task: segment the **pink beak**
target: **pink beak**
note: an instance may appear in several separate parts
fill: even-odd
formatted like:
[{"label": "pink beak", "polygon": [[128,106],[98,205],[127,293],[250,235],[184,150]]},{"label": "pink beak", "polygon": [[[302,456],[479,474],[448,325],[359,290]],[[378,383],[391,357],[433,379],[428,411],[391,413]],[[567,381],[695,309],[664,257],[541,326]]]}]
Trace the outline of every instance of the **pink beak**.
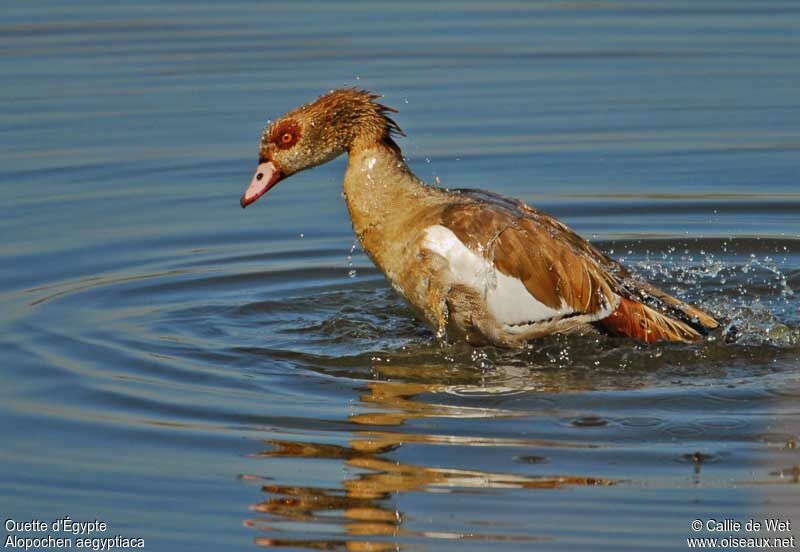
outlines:
[{"label": "pink beak", "polygon": [[274,164],[270,161],[258,165],[250,184],[242,196],[240,202],[241,207],[244,208],[257,200],[268,191],[284,177]]}]

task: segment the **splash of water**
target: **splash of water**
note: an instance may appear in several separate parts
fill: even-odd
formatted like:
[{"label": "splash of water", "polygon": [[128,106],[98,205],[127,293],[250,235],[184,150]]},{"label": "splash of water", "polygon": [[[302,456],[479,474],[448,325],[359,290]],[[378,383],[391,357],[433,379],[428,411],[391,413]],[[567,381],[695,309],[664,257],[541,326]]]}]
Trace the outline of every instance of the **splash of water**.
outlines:
[{"label": "splash of water", "polygon": [[347,257],[348,277],[352,279],[357,276],[357,271],[354,267],[353,258],[355,251],[358,246],[358,242],[354,239],[349,250]]},{"label": "splash of water", "polygon": [[787,273],[789,262],[787,256],[759,255],[752,253],[745,259],[725,258],[731,244],[725,240],[718,255],[700,248],[695,254],[687,248],[668,247],[665,251],[655,255],[648,250],[645,260],[631,264],[635,270],[648,280],[666,282],[665,288],[682,299],[695,302],[724,322],[726,333],[734,337],[738,345],[768,345],[782,347],[795,347],[800,345],[800,330],[789,325],[798,315],[795,292],[790,285]]}]

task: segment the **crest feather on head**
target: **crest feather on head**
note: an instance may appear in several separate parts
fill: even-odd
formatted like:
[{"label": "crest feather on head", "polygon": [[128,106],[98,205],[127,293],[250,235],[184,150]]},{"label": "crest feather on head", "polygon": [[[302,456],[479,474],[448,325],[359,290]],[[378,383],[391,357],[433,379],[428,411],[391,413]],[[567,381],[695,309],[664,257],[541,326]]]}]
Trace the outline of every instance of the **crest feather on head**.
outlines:
[{"label": "crest feather on head", "polygon": [[[399,152],[399,147],[394,140],[393,136],[405,136],[403,131],[390,114],[399,111],[376,101],[382,97],[372,92],[353,87],[333,90],[311,102],[285,115],[282,119],[291,118],[306,121],[313,126],[322,125],[335,133],[331,140],[343,140],[348,147],[359,135],[367,135],[376,139],[385,145]],[[275,123],[266,126],[262,135],[262,142],[269,142]]]}]

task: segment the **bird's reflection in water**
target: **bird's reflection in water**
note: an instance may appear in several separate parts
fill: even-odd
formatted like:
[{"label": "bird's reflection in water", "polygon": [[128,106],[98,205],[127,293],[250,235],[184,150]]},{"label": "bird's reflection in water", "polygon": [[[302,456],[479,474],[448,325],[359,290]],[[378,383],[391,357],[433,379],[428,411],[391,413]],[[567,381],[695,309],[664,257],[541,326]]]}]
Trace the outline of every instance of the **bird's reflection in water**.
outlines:
[{"label": "bird's reflection in water", "polygon": [[[593,445],[525,439],[477,437],[393,431],[413,419],[430,418],[497,418],[519,416],[518,412],[426,402],[435,393],[457,393],[471,390],[469,381],[441,383],[419,381],[425,379],[425,370],[418,366],[406,368],[396,366],[376,368],[382,377],[407,380],[403,381],[375,381],[367,384],[367,392],[360,396],[360,405],[371,411],[351,414],[348,419],[353,426],[353,437],[344,445],[283,440],[267,440],[268,448],[256,456],[265,459],[298,459],[297,472],[302,473],[304,459],[341,461],[344,476],[337,487],[284,485],[258,476],[243,476],[247,480],[261,483],[265,499],[251,508],[258,515],[246,521],[246,525],[266,534],[255,539],[256,544],[265,547],[290,547],[325,550],[372,551],[398,550],[409,540],[430,539],[497,541],[522,540],[527,541],[546,540],[546,536],[480,533],[471,530],[462,532],[412,530],[403,526],[406,514],[394,504],[405,493],[479,493],[510,489],[553,490],[566,486],[611,485],[611,480],[577,475],[535,476],[430,466],[399,462],[390,454],[406,444],[518,447],[561,447],[592,448]],[[487,387],[483,381],[479,388],[481,392],[511,392],[509,388]],[[326,538],[294,538],[298,534],[321,536]]]}]

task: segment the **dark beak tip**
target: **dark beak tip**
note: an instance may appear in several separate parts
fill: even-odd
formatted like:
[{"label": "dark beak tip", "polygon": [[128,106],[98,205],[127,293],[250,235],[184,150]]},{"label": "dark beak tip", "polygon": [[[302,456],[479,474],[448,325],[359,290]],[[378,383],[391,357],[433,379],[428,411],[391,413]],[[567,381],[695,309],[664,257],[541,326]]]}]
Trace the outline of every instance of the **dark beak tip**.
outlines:
[{"label": "dark beak tip", "polygon": [[243,195],[240,199],[240,205],[243,209],[247,207],[247,203],[244,196]]}]

